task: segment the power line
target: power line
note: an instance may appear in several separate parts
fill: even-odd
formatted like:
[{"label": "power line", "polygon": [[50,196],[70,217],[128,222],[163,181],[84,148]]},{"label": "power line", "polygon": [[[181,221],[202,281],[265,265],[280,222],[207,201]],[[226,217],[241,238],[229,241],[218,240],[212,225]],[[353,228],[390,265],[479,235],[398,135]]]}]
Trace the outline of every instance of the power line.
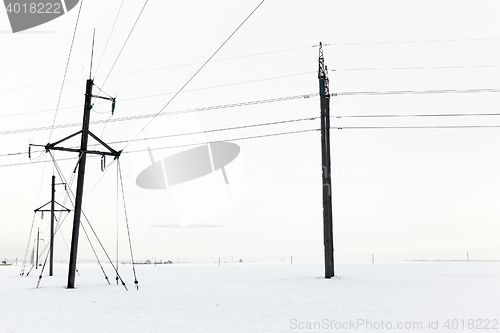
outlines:
[{"label": "power line", "polygon": [[[161,150],[177,148],[204,145],[208,143],[224,142],[229,141],[237,141],[253,139],[286,135],[297,134],[316,131],[319,131],[319,129],[308,129],[304,130],[301,130],[285,132],[275,133],[260,135],[227,139],[225,140],[212,141],[206,142],[207,141],[201,142],[188,144],[151,148],[151,150]],[[42,160],[44,161],[30,162],[23,162],[10,164],[0,165],[0,167],[5,167],[18,166],[32,164],[46,163],[51,161]],[[129,154],[147,151],[149,149],[139,149],[141,150],[125,151],[121,154]],[[66,158],[57,159],[56,161],[74,160],[76,157]],[[90,155],[94,158],[98,155]]]},{"label": "power line", "polygon": [[[197,91],[213,89],[225,87],[245,84],[265,81],[285,78],[304,75],[315,73],[317,71],[310,71],[308,72],[304,72],[292,74],[271,77],[252,80],[247,81],[243,81],[225,84],[213,86],[192,89],[185,90],[181,93],[193,92]],[[133,97],[129,98],[120,100],[121,101],[127,101],[141,99],[158,97],[173,94],[176,92],[169,92],[165,93],[158,94]]]},{"label": "power line", "polygon": [[[81,0],[78,13],[76,22],[72,39],[69,52],[67,61],[63,78],[56,108],[52,124],[52,128],[54,126],[56,119],[60,103],[67,73],[68,68],[71,56],[73,46],[77,30],[80,15],[83,2],[83,0]],[[49,136],[49,143],[52,135],[52,129]]]},{"label": "power line", "polygon": [[[33,162],[24,162],[9,164],[4,165],[0,165],[0,167],[5,167],[18,166],[32,164],[41,164],[50,163],[53,161],[44,159],[44,160],[37,161]],[[78,157],[75,157],[71,158],[67,158],[57,159],[57,161],[61,161],[70,160],[76,159]],[[94,157],[96,156],[91,156]]]},{"label": "power line", "polygon": [[450,89],[442,90],[412,90],[390,91],[361,91],[341,92],[333,93],[332,96],[348,96],[371,95],[393,95],[416,94],[437,94],[460,93],[495,93],[500,92],[500,89],[490,89],[486,88],[484,89],[470,89],[454,90]]},{"label": "power line", "polygon": [[[274,125],[290,123],[298,122],[315,120],[320,117],[309,117],[307,118],[302,118],[271,122],[262,123],[246,125],[215,129],[200,131],[167,135],[137,139],[137,141],[153,140],[174,137],[194,135],[199,134],[205,134],[209,133],[225,131],[242,129]],[[17,152],[13,153],[0,154],[0,157],[4,157],[17,156],[22,155],[27,153],[25,152]],[[121,143],[128,142],[128,140],[118,141],[111,142],[108,144],[116,144]],[[32,154],[38,153],[44,151],[33,151]]]},{"label": "power line", "polygon": [[439,125],[435,126],[431,125],[427,125],[425,126],[356,126],[334,127],[330,127],[333,129],[342,130],[346,129],[347,130],[354,130],[375,129],[468,129],[491,128],[500,128],[500,125],[442,125],[444,126]]},{"label": "power line", "polygon": [[[166,116],[189,113],[200,112],[223,109],[240,107],[252,105],[256,105],[300,99],[305,99],[319,95],[315,93],[313,94],[308,94],[291,96],[269,99],[244,102],[222,105],[190,109],[176,111],[160,114],[157,113],[116,118],[103,120],[91,121],[90,124],[100,124],[108,122],[117,122],[134,120],[152,118],[159,116]],[[53,129],[57,129],[81,126],[81,123],[67,123],[69,124],[64,124],[52,126],[53,127],[48,126],[33,128],[18,129],[0,132],[0,135],[21,134],[19,133],[33,132]]]},{"label": "power line", "polygon": [[[311,94],[306,94],[269,99],[214,106],[191,109],[181,110],[162,114],[158,113],[148,114],[117,118],[112,118],[109,122],[117,122],[151,118],[155,118],[158,116],[165,116],[188,113],[199,112],[246,106],[301,99],[305,99],[318,96],[318,92]],[[437,94],[460,93],[495,93],[500,92],[500,89],[465,89],[463,90],[427,90],[387,91],[342,92],[334,93],[331,96],[345,96],[368,95],[393,95],[416,94]],[[80,126],[80,123],[69,123],[60,125],[31,128],[19,129],[0,132],[0,135],[6,135],[23,133],[63,128]],[[104,120],[92,121],[91,124],[100,124],[108,122],[109,119]],[[481,114],[481,116],[495,115],[497,114]]]},{"label": "power line", "polygon": [[388,118],[411,117],[458,117],[481,116],[500,116],[500,113],[450,113],[448,114],[410,114],[406,115],[402,114],[389,114],[367,115],[339,115],[335,118]]},{"label": "power line", "polygon": [[111,68],[102,85],[104,87],[105,84],[118,60],[128,41],[134,30],[136,25],[140,18],[149,0],[146,0],[136,20],[123,45]]},{"label": "power line", "polygon": [[[282,124],[298,122],[315,120],[321,117],[310,117],[308,118],[304,118],[288,120],[255,124],[247,125],[216,129],[200,131],[184,133],[175,134],[160,136],[144,138],[140,139],[136,139],[136,141],[143,141],[160,139],[173,137],[186,136],[200,134],[204,134],[225,131],[236,130],[250,128],[266,126]],[[120,143],[129,142],[126,140],[122,140],[124,141],[119,141],[111,142],[108,144],[116,144]]]},{"label": "power line", "polygon": [[340,68],[332,69],[331,72],[340,71],[371,71],[394,70],[417,70],[440,69],[459,69],[482,68],[496,68],[500,67],[499,65],[460,65],[456,66],[428,66],[406,67],[382,67],[360,68]]},{"label": "power line", "polygon": [[[308,49],[314,48],[319,45],[313,45],[311,46],[306,46],[291,48],[276,50],[257,53],[236,56],[217,59],[212,59],[211,62],[220,62],[238,59],[253,57],[274,54],[293,51]],[[194,66],[203,64],[203,62],[194,62],[192,63],[188,63],[176,65],[147,69],[129,72],[122,73],[113,75],[114,76],[137,74],[146,72],[157,71],[176,68]]]},{"label": "power line", "polygon": [[[127,43],[131,35],[134,30],[136,25],[140,18],[148,2],[148,0],[146,0],[134,24],[125,41],[120,51],[103,83],[102,86],[103,88],[106,83],[112,71]],[[101,134],[101,138],[102,137],[109,121],[111,118],[113,114],[111,114],[107,121],[106,120],[105,125]],[[102,89],[98,88],[101,93]]]},{"label": "power line", "polygon": [[18,152],[14,153],[11,153],[1,154],[0,157],[18,156],[19,155],[26,154],[26,152]]},{"label": "power line", "polygon": [[[47,109],[43,110],[31,111],[28,112],[12,114],[4,115],[0,115],[0,118],[9,117],[13,117],[27,115],[32,114],[50,112],[55,110],[53,109]],[[78,106],[64,107],[59,108],[59,110],[76,108],[80,108],[81,107],[79,104]]]},{"label": "power line", "polygon": [[163,112],[163,111],[177,96],[197,75],[224,46],[232,37],[247,21],[256,11],[264,2],[266,0],[262,0],[257,6],[243,21],[217,49],[206,61],[191,77],[179,90],[152,118],[136,135],[136,136],[130,140],[124,148],[124,149],[148,127],[155,118]]},{"label": "power line", "polygon": [[[344,130],[366,130],[389,129],[472,129],[495,128],[500,128],[500,125],[453,125],[449,126],[355,126],[335,127],[331,127],[331,129]],[[223,140],[204,142],[199,142],[195,143],[151,148],[151,150],[162,150],[186,147],[203,145],[210,143],[233,141],[237,141],[279,136],[318,131],[321,129],[308,129],[304,130],[284,132],[260,135],[235,138],[230,138]],[[32,164],[37,164],[51,162],[46,160],[41,160],[34,162],[24,162],[0,165],[0,167],[8,167]],[[128,151],[124,151],[123,154],[127,154],[143,152],[147,151],[149,149],[138,149],[140,150]],[[63,158],[56,160],[59,161],[74,160],[76,157],[70,158]],[[97,157],[97,155],[92,155],[91,157]]]},{"label": "power line", "polygon": [[96,70],[95,73],[96,74],[98,73],[100,66],[101,63],[105,53],[106,53],[107,48],[112,35],[113,34],[116,23],[121,12],[122,7],[124,2],[124,0],[122,0],[122,1],[117,14],[114,21],[112,28],[109,35],[104,49],[100,59]]},{"label": "power line", "polygon": [[423,40],[399,41],[390,41],[368,42],[359,42],[337,43],[331,43],[323,44],[323,46],[346,46],[367,45],[373,45],[396,44],[404,44],[427,43],[431,43],[452,42],[456,42],[479,41],[489,41],[500,40],[500,37],[493,37],[491,38],[472,38],[450,39]]},{"label": "power line", "polygon": [[[142,141],[162,139],[166,138],[175,137],[203,134],[218,132],[251,128],[267,126],[282,124],[299,122],[315,120],[320,117],[309,117],[307,118],[302,118],[271,122],[254,124],[238,126],[223,128],[200,131],[184,133],[173,134],[161,136],[151,137],[138,139],[135,141]],[[25,152],[17,152],[15,153],[11,153],[1,154],[0,157],[4,157],[17,156],[22,155],[27,153]],[[128,142],[128,140],[109,142],[109,144],[116,144]],[[42,150],[38,151],[33,151],[32,154],[40,153],[44,151]]]},{"label": "power line", "polygon": [[[385,44],[396,44],[419,43],[453,42],[472,41],[477,41],[500,40],[500,38],[477,38],[473,39],[426,40],[420,41],[416,40],[412,41],[400,41],[364,42],[342,43],[333,43],[323,44],[323,46],[339,46],[362,45]],[[212,62],[217,62],[266,55],[287,52],[315,48],[319,45],[310,45],[308,46],[296,47],[257,53],[217,59],[213,59]],[[420,67],[383,68],[355,68],[335,69],[339,71],[375,70],[419,69],[463,68],[477,68],[500,67],[496,65],[480,65],[478,66],[454,66]],[[155,68],[154,68],[115,74],[108,76],[119,76],[135,74],[153,71],[157,71],[175,68],[193,66],[203,64],[203,62],[196,62]],[[0,89],[0,92],[14,90],[32,88],[58,84],[61,82],[52,82],[33,85]],[[65,81],[67,82],[75,82],[80,81],[79,79]]]},{"label": "power line", "polygon": [[[203,145],[209,143],[213,143],[231,141],[236,141],[270,137],[285,135],[305,133],[308,132],[320,131],[320,129],[308,129],[304,130],[301,130],[268,134],[244,137],[213,141],[179,145],[169,146],[154,148],[142,149],[131,151],[126,151],[122,153],[133,153],[144,152],[150,150],[162,150],[169,149]],[[344,129],[466,129],[471,128],[475,129],[480,128],[500,128],[500,125],[466,125],[462,126],[458,125],[459,126],[397,126],[392,127],[384,126],[386,127],[381,126],[377,127],[376,126],[358,127],[331,127],[331,129],[343,130]]]},{"label": "power line", "polygon": [[[49,83],[43,83],[32,85],[21,86],[17,87],[13,87],[0,89],[0,92],[7,91],[17,90],[24,89],[35,88],[44,86],[61,84],[61,82],[51,82]],[[67,80],[64,82],[71,82],[82,81],[80,80],[75,79],[73,80]]]},{"label": "power line", "polygon": [[[456,66],[427,66],[405,67],[377,67],[355,68],[341,68],[331,69],[332,72],[341,71],[372,71],[395,70],[416,70],[439,69],[461,69],[484,68],[499,68],[500,65],[458,65]],[[203,64],[201,61],[196,63],[192,63],[156,68],[121,73],[109,75],[111,77],[118,76],[122,76],[147,72],[157,71],[175,68],[191,66]],[[219,59],[213,59],[212,62],[216,62],[263,55],[310,48],[311,46],[306,47],[302,47],[280,50],[266,52],[232,57]],[[0,89],[0,92],[41,87],[51,85],[60,84],[60,82],[52,82],[50,83],[46,83],[24,86]],[[75,79],[73,80],[66,80],[66,82],[80,82],[80,79]],[[291,74],[290,76],[306,74],[314,72],[307,72],[299,74]],[[96,76],[96,78],[104,78],[107,76]],[[288,77],[286,76],[279,76],[275,78]],[[252,80],[247,82],[253,82]],[[192,91],[191,89],[186,91]]]},{"label": "power line", "polygon": [[[116,118],[111,119],[109,122],[117,122],[135,120],[139,119],[154,118],[158,116],[166,116],[186,113],[201,112],[220,109],[233,108],[252,105],[256,105],[277,102],[301,99],[305,99],[318,96],[318,92],[311,94],[306,94],[269,99],[244,102],[206,107],[182,110],[161,114],[157,113]],[[343,92],[333,93],[332,96],[344,96],[367,95],[392,95],[415,94],[436,94],[459,93],[493,93],[500,92],[500,89],[466,89],[464,90],[423,90],[419,91],[415,90],[410,91],[376,91],[354,92]],[[19,129],[0,132],[0,135],[7,135],[47,130],[81,126],[81,123],[70,123],[68,124],[56,125],[52,127],[48,126],[43,127]],[[105,123],[109,120],[99,120],[97,121],[92,121],[91,124],[100,124]],[[480,114],[482,116],[495,115],[497,114]]]},{"label": "power line", "polygon": [[[304,72],[271,77],[252,80],[236,82],[214,86],[203,87],[199,88],[184,90],[182,93],[192,92],[204,90],[213,89],[231,86],[265,81],[285,78],[304,75],[315,73],[315,71],[310,71],[308,72]],[[151,95],[139,96],[119,100],[121,102],[125,102],[133,100],[142,99],[153,98],[167,95],[171,94],[175,94],[175,92],[169,92],[165,93]],[[48,112],[55,110],[53,109],[47,109],[43,110],[33,111],[28,112],[12,114],[4,115],[0,115],[0,118],[6,117],[10,117],[21,116],[32,114]],[[80,105],[74,105],[76,106],[71,106],[59,108],[59,110],[65,109],[80,108]],[[109,97],[112,97],[107,94]]]},{"label": "power line", "polygon": [[201,112],[208,111],[247,106],[252,105],[257,105],[278,102],[294,100],[301,99],[306,99],[320,95],[317,92],[312,94],[305,94],[283,97],[261,100],[252,101],[221,105],[190,109],[168,112],[170,113],[157,114],[159,113],[117,118],[113,121],[119,121],[140,119],[149,118],[153,118],[157,116],[166,116],[197,112]]},{"label": "power line", "polygon": [[[237,59],[259,56],[265,55],[292,51],[312,48],[318,45],[309,46],[292,48],[264,52],[237,56],[218,59],[212,59],[211,62],[219,62]],[[197,62],[193,63],[189,63],[156,68],[120,73],[111,75],[107,75],[111,77],[118,76],[122,76],[142,73],[176,68],[193,66],[203,64],[203,62]],[[23,86],[19,87],[12,87],[8,88],[0,89],[0,92],[5,91],[33,88],[51,85],[59,84],[61,82],[53,82],[49,83],[44,83],[40,84]],[[68,80],[65,82],[80,82],[80,79],[75,79],[73,80]],[[106,76],[95,77],[98,78],[105,78]]]},{"label": "power line", "polygon": [[278,136],[303,133],[317,131],[321,129],[307,129],[305,130],[301,130],[285,132],[275,133],[260,135],[244,137],[227,139],[228,140],[222,140],[212,141],[178,145],[168,146],[154,148],[142,149],[130,151],[124,151],[125,154],[129,153],[133,153],[144,152],[150,150],[162,150],[169,149],[186,147],[203,145],[211,143],[223,142],[232,141],[237,141],[253,139]]},{"label": "power line", "polygon": [[[260,79],[245,81],[231,83],[214,86],[203,87],[194,89],[184,90],[183,93],[212,89],[230,86],[245,84],[264,81],[284,78],[303,75],[314,73],[317,73],[314,71],[307,72],[297,73]],[[122,102],[125,102],[133,100],[142,99],[153,98],[171,94],[175,94],[175,92],[169,92],[165,93],[140,96],[123,99],[119,100]],[[20,113],[5,115],[0,115],[0,118],[5,117],[10,117],[26,115],[30,114],[48,112],[53,111],[53,109],[45,109],[47,110],[29,111],[31,112]],[[76,105],[77,106],[64,107],[59,109],[67,109],[78,108],[82,106]],[[104,92],[106,95],[110,96]]]}]

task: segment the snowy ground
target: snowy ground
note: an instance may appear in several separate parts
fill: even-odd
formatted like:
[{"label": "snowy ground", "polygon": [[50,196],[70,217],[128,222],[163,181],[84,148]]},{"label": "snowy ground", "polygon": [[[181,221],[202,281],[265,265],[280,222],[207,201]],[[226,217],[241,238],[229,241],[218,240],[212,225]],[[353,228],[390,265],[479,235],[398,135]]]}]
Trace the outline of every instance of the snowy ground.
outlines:
[{"label": "snowy ground", "polygon": [[[107,284],[97,264],[80,264],[75,290],[65,289],[67,265],[55,265],[55,277],[44,276],[39,289],[35,289],[39,271],[33,271],[27,279],[19,276],[21,266],[0,266],[0,332],[274,332],[389,331],[420,332],[450,331],[461,332],[500,332],[500,262],[407,262],[385,263],[340,263],[336,265],[337,277],[327,280],[322,277],[324,268],[319,264],[289,264],[233,263],[220,265],[184,264],[136,266],[140,289],[133,289],[133,277],[130,264],[119,267],[129,288],[128,292],[121,286]],[[115,277],[108,268],[108,276],[113,283]]]}]

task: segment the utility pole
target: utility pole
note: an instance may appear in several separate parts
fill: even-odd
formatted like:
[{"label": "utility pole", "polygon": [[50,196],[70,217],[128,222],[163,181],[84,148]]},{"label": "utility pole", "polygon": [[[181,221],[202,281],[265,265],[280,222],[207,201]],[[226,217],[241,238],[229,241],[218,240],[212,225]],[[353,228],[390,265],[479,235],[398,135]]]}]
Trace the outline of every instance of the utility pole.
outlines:
[{"label": "utility pole", "polygon": [[51,217],[50,238],[50,244],[49,249],[50,253],[49,264],[49,276],[53,276],[53,267],[54,237],[54,225],[55,215],[54,211],[55,207],[54,208],[55,198],[55,177],[53,174],[52,178],[51,189]]},{"label": "utility pole", "polygon": [[[53,276],[53,262],[54,240],[55,232],[54,228],[55,214],[56,211],[60,212],[63,211],[70,212],[70,210],[55,201],[55,185],[67,185],[63,183],[55,184],[55,177],[53,174],[52,178],[51,191],[51,201],[44,205],[39,208],[35,209],[35,213],[38,212],[42,212],[50,211],[51,213],[50,239],[50,245],[49,252],[50,250],[49,269],[49,276]],[[56,202],[62,209],[55,209]],[[49,204],[50,204],[50,209],[42,209]]]},{"label": "utility pole", "polygon": [[[79,153],[78,171],[77,186],[75,198],[75,205],[70,253],[67,289],[73,289],[75,281],[77,256],[81,214],[84,184],[86,161],[87,154],[93,154],[103,156],[112,156],[116,159],[120,156],[121,152],[113,149],[95,135],[89,130],[90,120],[90,112],[92,108],[92,98],[98,98],[108,100],[112,102],[112,114],[114,111],[116,102],[115,98],[92,95],[93,81],[90,77],[86,82],[86,88],[83,121],[81,130],[69,136],[54,143],[50,143],[44,146],[46,151],[53,150],[58,150]],[[57,145],[79,134],[81,134],[81,144],[79,149],[59,147]],[[88,141],[89,135],[109,151],[102,151],[88,150]],[[32,145],[36,147],[41,145]]]},{"label": "utility pole", "polygon": [[36,258],[36,269],[38,269],[38,265],[39,251],[39,236],[40,232],[38,227],[37,232],[37,241],[36,250],[37,248],[36,253],[37,253]]},{"label": "utility pole", "polygon": [[[45,239],[44,238],[40,239],[40,229],[38,226],[37,230],[36,247],[36,252],[35,265],[36,265],[35,268],[38,269],[39,263],[38,261],[39,257],[39,244],[40,240],[45,241]],[[33,252],[33,257],[35,252],[35,247],[34,245]]]},{"label": "utility pole", "polygon": [[320,41],[319,48],[319,67],[318,74],[320,95],[321,115],[321,141],[322,153],[323,207],[324,244],[325,252],[325,278],[331,278],[334,274],[334,260],[333,237],[333,220],[332,203],[331,170],[330,145],[330,102],[329,83],[327,69],[324,60],[322,44]]},{"label": "utility pole", "polygon": [[80,224],[81,211],[83,195],[83,191],[86,162],[86,155],[88,140],[92,91],[93,83],[91,79],[88,79],[86,83],[86,88],[83,123],[82,127],[81,136],[80,159],[78,169],[78,176],[76,194],[74,218],[73,223],[72,238],[70,256],[67,288],[70,289],[74,288],[74,283],[75,279],[78,243]]}]

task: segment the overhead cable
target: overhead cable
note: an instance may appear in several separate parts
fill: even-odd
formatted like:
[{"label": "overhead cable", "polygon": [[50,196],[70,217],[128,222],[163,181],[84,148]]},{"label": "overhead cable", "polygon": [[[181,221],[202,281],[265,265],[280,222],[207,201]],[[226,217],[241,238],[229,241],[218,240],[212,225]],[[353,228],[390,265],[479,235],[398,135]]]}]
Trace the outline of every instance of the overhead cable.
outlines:
[{"label": "overhead cable", "polygon": [[124,149],[152,123],[157,116],[161,114],[166,107],[170,104],[197,75],[224,46],[232,37],[247,21],[256,11],[264,2],[266,0],[262,0],[257,6],[243,21],[229,36],[204,63],[186,82],[172,98],[155,114],[152,118],[126,145]]},{"label": "overhead cable", "polygon": [[496,93],[500,92],[500,89],[481,88],[479,89],[448,89],[426,90],[417,90],[383,91],[361,91],[339,92],[331,94],[333,97],[340,96],[349,96],[372,95],[391,95],[420,94],[443,94],[454,93],[458,94],[465,93]]},{"label": "overhead cable", "polygon": [[[93,121],[89,124],[100,124],[108,122],[117,122],[141,119],[154,118],[158,116],[166,116],[189,113],[200,112],[247,106],[294,100],[299,99],[305,99],[320,95],[317,93],[312,94],[307,94],[260,100],[213,106],[198,108],[174,111],[167,113],[158,114],[158,113],[139,115],[117,118]],[[46,126],[33,128],[17,129],[0,132],[0,135],[6,135],[40,131],[46,130],[81,126],[81,123],[69,123],[67,124],[56,125],[52,127]]]},{"label": "overhead cable", "polygon": [[[61,86],[57,103],[54,116],[53,118],[52,127],[54,126],[56,120],[60,102],[62,95],[66,77],[69,64],[71,56],[73,46],[77,30],[80,15],[83,2],[83,0],[81,0],[80,3],[79,9],[75,26],[72,39],[68,56],[62,83]],[[49,135],[49,143],[51,138],[52,134],[52,129]]]},{"label": "overhead cable", "polygon": [[107,76],[102,84],[102,88],[105,85],[110,75],[122,53],[124,49],[138,22],[149,0],[146,0],[141,10],[132,27],[124,43],[110,69]]}]

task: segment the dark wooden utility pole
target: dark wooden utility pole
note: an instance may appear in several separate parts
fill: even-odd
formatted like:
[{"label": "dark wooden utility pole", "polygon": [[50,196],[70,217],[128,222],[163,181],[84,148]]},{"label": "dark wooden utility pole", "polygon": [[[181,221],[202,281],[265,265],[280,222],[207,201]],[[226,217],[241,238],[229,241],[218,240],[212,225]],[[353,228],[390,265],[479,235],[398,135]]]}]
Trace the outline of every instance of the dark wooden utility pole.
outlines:
[{"label": "dark wooden utility pole", "polygon": [[[51,215],[50,247],[49,251],[50,251],[49,274],[49,276],[53,276],[53,262],[54,240],[55,233],[54,226],[55,216],[55,212],[59,212],[63,211],[70,212],[70,210],[55,201],[55,185],[66,184],[62,183],[56,184],[55,181],[55,177],[53,174],[52,178],[51,191],[51,201],[44,205],[39,208],[35,209],[35,212],[46,212],[50,211]],[[56,202],[61,208],[62,209],[55,209]],[[49,204],[50,204],[50,209],[42,209]]]},{"label": "dark wooden utility pole", "polygon": [[324,237],[325,259],[325,278],[331,278],[334,274],[334,259],[333,236],[333,223],[332,200],[331,171],[330,142],[330,102],[329,83],[327,69],[324,61],[322,43],[319,43],[319,67],[318,74],[320,95],[321,115],[321,134],[322,156],[322,165],[323,215]]}]

